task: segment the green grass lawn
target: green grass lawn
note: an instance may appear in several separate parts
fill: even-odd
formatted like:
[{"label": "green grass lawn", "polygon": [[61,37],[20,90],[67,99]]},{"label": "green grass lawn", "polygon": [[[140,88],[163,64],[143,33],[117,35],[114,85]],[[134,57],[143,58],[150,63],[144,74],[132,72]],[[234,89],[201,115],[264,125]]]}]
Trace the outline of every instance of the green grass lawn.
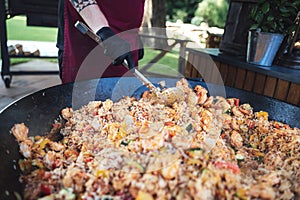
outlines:
[{"label": "green grass lawn", "polygon": [[26,26],[26,17],[24,16],[16,16],[6,21],[7,23],[7,34],[8,40],[20,40],[41,41],[47,41],[54,42],[56,41],[57,33],[57,28],[47,27],[30,26]]},{"label": "green grass lawn", "polygon": [[[178,62],[179,52],[177,51],[171,51],[169,52],[155,64],[148,69],[147,72],[162,74],[171,75],[169,76],[176,75],[171,72],[174,71],[178,71]],[[144,66],[150,62],[154,57],[160,53],[160,51],[147,48],[144,49],[145,57],[139,61],[139,67],[140,65],[142,70]]]},{"label": "green grass lawn", "polygon": [[[57,28],[48,27],[28,26],[26,24],[26,17],[24,16],[16,16],[12,18],[7,20],[6,19],[7,29],[7,36],[8,40],[18,40],[41,41],[54,42],[56,41],[57,33]],[[11,58],[10,60],[10,64],[13,65],[22,63],[27,62],[33,60],[30,58]],[[52,62],[56,62],[56,59],[47,59]]]},{"label": "green grass lawn", "polygon": [[[43,41],[56,42],[57,32],[57,28],[48,27],[28,26],[26,24],[26,16],[16,16],[6,21],[7,23],[7,34],[8,40],[20,40],[39,41]],[[151,67],[148,71],[153,73],[166,74],[170,75],[170,68],[177,71],[178,69],[178,51],[176,50],[167,53],[159,62]],[[145,48],[145,54],[143,59],[139,61],[139,65],[142,66],[146,64],[157,55],[161,52],[153,49]],[[12,65],[33,60],[28,58],[10,58],[11,65]],[[57,61],[54,59],[49,59],[50,62]],[[165,65],[167,67],[161,67]]]}]

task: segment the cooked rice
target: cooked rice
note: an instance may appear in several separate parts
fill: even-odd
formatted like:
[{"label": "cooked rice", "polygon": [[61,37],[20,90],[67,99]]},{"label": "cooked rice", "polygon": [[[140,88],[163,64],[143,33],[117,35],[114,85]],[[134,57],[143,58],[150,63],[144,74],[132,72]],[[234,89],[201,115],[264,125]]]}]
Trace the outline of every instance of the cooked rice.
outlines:
[{"label": "cooked rice", "polygon": [[[300,130],[279,122],[268,119],[268,113],[264,111],[254,112],[252,107],[248,104],[240,104],[237,98],[225,99],[221,97],[208,97],[207,92],[201,85],[193,89],[188,88],[187,80],[177,82],[177,86],[185,92],[185,100],[169,106],[159,103],[153,95],[147,92],[139,100],[129,97],[125,97],[116,103],[109,100],[91,102],[78,110],[73,110],[69,108],[62,109],[62,115],[67,121],[61,132],[65,138],[58,142],[52,141],[44,136],[27,136],[28,129],[25,124],[16,124],[12,130],[20,146],[20,151],[23,156],[19,161],[19,165],[23,173],[19,179],[25,185],[24,199],[128,199],[204,199],[300,199]],[[55,129],[59,124],[54,124]]]}]

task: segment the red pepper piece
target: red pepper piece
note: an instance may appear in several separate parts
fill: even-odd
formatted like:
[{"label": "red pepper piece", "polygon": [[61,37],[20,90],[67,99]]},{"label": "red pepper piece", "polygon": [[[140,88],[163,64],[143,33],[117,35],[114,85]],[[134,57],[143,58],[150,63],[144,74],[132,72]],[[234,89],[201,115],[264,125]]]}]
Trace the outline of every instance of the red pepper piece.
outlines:
[{"label": "red pepper piece", "polygon": [[240,167],[239,169],[238,165],[228,162],[224,161],[216,161],[215,164],[216,167],[222,169],[220,168],[224,169],[228,169],[230,170],[235,174],[236,174],[240,172]]}]

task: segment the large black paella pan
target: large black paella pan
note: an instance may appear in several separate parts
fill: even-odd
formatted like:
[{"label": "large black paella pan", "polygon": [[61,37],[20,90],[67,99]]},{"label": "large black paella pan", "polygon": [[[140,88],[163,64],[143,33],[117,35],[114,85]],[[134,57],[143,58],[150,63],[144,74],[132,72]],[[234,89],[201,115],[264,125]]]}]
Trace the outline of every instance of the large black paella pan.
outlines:
[{"label": "large black paella pan", "polygon": [[[51,129],[51,125],[59,115],[61,109],[68,106],[73,106],[77,108],[91,100],[104,100],[109,98],[113,100],[117,100],[124,96],[132,96],[139,97],[146,89],[136,78],[130,77],[125,78],[109,78],[97,80],[91,80],[78,83],[61,85],[42,90],[18,100],[9,106],[0,113],[0,157],[1,161],[0,170],[0,199],[15,199],[15,192],[21,193],[22,187],[18,180],[20,173],[17,162],[20,157],[18,149],[18,144],[10,131],[14,124],[24,122],[29,128],[30,134],[39,135],[44,134]],[[294,127],[300,127],[300,108],[274,99],[240,90],[226,87],[226,97],[234,97],[239,98],[242,103],[248,103],[257,111],[263,110],[268,112],[271,119],[286,123]],[[166,80],[167,86],[174,86],[177,80],[173,79],[166,79],[152,78],[152,82],[156,83],[162,80]],[[196,80],[188,80],[191,87],[200,84],[207,87],[205,84]],[[210,90],[218,86],[211,85]]]}]

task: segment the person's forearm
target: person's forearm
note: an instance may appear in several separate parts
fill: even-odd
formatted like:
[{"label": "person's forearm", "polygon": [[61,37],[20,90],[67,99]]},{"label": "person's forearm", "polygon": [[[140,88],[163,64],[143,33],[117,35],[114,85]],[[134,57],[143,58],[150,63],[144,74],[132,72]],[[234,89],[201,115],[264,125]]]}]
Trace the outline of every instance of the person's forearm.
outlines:
[{"label": "person's forearm", "polygon": [[103,27],[108,26],[109,26],[108,22],[104,15],[97,4],[98,3],[94,0],[70,0],[70,1],[74,7],[83,19],[91,29],[95,32],[96,32]]}]

